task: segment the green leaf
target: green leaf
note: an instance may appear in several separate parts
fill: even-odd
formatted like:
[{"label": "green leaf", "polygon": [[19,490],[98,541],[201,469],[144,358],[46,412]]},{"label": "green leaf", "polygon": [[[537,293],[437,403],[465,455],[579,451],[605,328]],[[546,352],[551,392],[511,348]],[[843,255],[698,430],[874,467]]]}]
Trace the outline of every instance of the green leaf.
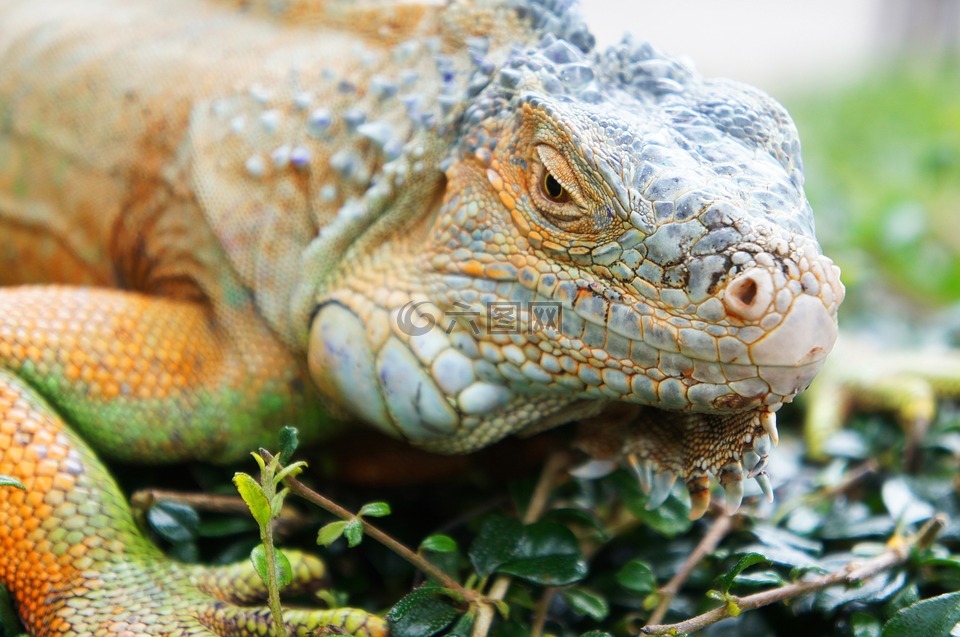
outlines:
[{"label": "green leaf", "polygon": [[506,620],[495,624],[493,629],[490,634],[490,637],[529,637],[530,632],[528,628],[516,620]]},{"label": "green leaf", "polygon": [[[275,566],[275,572],[277,583],[280,589],[288,585],[292,580],[292,568],[288,559],[280,550],[275,548],[274,550]],[[267,585],[269,569],[266,556],[266,549],[262,543],[256,545],[252,550],[250,554],[250,558],[255,570],[263,583]]]},{"label": "green leaf", "polygon": [[372,502],[363,505],[358,514],[359,516],[374,517],[384,517],[390,515],[391,511],[389,504],[385,502]]},{"label": "green leaf", "polygon": [[343,534],[347,540],[348,546],[352,548],[355,547],[361,543],[363,535],[363,526],[361,521],[357,516],[345,524],[343,531]]},{"label": "green leaf", "polygon": [[609,612],[609,606],[605,598],[593,592],[580,588],[563,588],[561,593],[573,610],[581,615],[587,616],[596,621],[601,621],[606,618]]},{"label": "green leaf", "polygon": [[472,612],[467,612],[466,614],[462,615],[452,627],[445,633],[445,637],[471,637],[475,617]]},{"label": "green leaf", "polygon": [[638,480],[631,474],[625,471],[617,471],[607,479],[614,484],[626,507],[640,520],[660,534],[669,537],[674,537],[689,530],[693,523],[689,518],[690,506],[676,497],[670,497],[660,506],[652,510],[646,508],[648,497],[642,492]]},{"label": "green leaf", "polygon": [[884,626],[882,632],[882,637],[936,637],[949,635],[954,626],[960,621],[960,592],[954,592],[927,599],[922,600],[896,613]]},{"label": "green leaf", "polygon": [[436,534],[427,537],[420,545],[420,549],[437,553],[452,553],[458,551],[458,546],[455,540],[446,535]]},{"label": "green leaf", "polygon": [[274,552],[275,558],[278,584],[281,589],[289,585],[292,581],[293,574],[292,571],[292,566],[286,555],[280,549],[275,548]]},{"label": "green leaf", "polygon": [[600,630],[591,630],[582,634],[578,637],[614,637],[610,633]]},{"label": "green leaf", "polygon": [[25,491],[25,486],[18,480],[14,478],[4,475],[0,475],[0,487],[11,487],[18,488]]},{"label": "green leaf", "polygon": [[[907,580],[907,575],[902,569],[877,575],[854,587],[831,587],[817,593],[814,599],[814,608],[825,613],[829,613],[842,606],[855,603],[864,604],[878,604],[889,599],[902,589]],[[887,613],[888,617],[896,608]]]},{"label": "green leaf", "polygon": [[259,453],[252,452],[251,451],[251,456],[255,459],[261,471],[265,471],[266,465],[264,460]]},{"label": "green leaf", "polygon": [[788,583],[777,571],[770,569],[754,571],[747,573],[742,573],[736,576],[734,583],[739,586],[766,587],[775,587],[782,586]]},{"label": "green leaf", "polygon": [[261,527],[265,527],[269,523],[271,514],[270,505],[265,495],[261,486],[256,480],[246,473],[239,472],[235,474],[233,481],[237,488],[242,498],[248,506],[254,518]]},{"label": "green leaf", "polygon": [[731,586],[735,578],[743,571],[753,565],[761,563],[770,563],[765,555],[753,552],[742,555],[732,569],[717,579],[723,593],[728,593]]},{"label": "green leaf", "polygon": [[299,444],[299,438],[298,431],[295,427],[285,426],[279,431],[279,448],[281,456],[284,462],[289,462],[293,456]]},{"label": "green leaf", "polygon": [[0,584],[0,635],[26,635],[22,632],[23,628],[14,610],[12,598],[6,589]]},{"label": "green leaf", "polygon": [[483,523],[477,536],[471,545],[468,554],[474,568],[480,577],[489,577],[499,566],[512,558],[515,547],[520,543],[523,532],[523,526],[518,520],[502,516],[489,516]]},{"label": "green leaf", "polygon": [[290,490],[285,488],[275,493],[271,503],[271,511],[273,516],[279,516],[283,506],[283,502]]},{"label": "green leaf", "polygon": [[255,570],[263,583],[267,584],[269,580],[268,574],[269,570],[265,556],[265,550],[262,544],[257,544],[250,553],[250,558]]},{"label": "green leaf", "polygon": [[643,594],[649,593],[657,589],[656,579],[650,567],[642,561],[634,559],[628,562],[621,567],[616,574],[615,578],[618,584],[632,591]]},{"label": "green leaf", "polygon": [[200,518],[196,511],[188,505],[176,502],[161,501],[155,503],[147,512],[147,520],[151,528],[165,539],[176,544],[188,542],[198,539]]},{"label": "green leaf", "polygon": [[578,525],[596,531],[598,541],[605,541],[609,536],[607,530],[599,519],[592,512],[573,508],[560,508],[551,510],[544,515],[542,519],[548,521],[555,521],[569,527],[573,525]]},{"label": "green leaf", "polygon": [[301,474],[304,469],[307,465],[307,463],[303,461],[298,461],[287,466],[277,473],[274,479],[274,484],[279,484],[287,477],[296,477]]},{"label": "green leaf", "polygon": [[544,555],[526,559],[514,560],[505,564],[498,568],[496,572],[512,575],[531,582],[547,586],[562,586],[582,580],[588,573],[586,562],[577,556],[557,555]]},{"label": "green leaf", "polygon": [[859,612],[853,614],[850,619],[850,625],[852,637],[881,637],[881,632],[882,628],[881,621],[876,617],[870,614]]},{"label": "green leaf", "polygon": [[429,536],[420,546],[420,551],[425,559],[454,579],[459,579],[462,562],[462,556],[456,542],[447,536],[443,535]]},{"label": "green leaf", "polygon": [[960,571],[960,558],[948,557],[929,556],[921,558],[918,562],[921,566],[931,566],[947,568]]},{"label": "green leaf", "polygon": [[399,601],[387,614],[387,619],[391,626],[391,637],[431,637],[440,633],[454,622],[459,613],[440,588],[428,585],[414,590]]},{"label": "green leaf", "polygon": [[347,521],[335,521],[325,525],[319,530],[317,540],[318,545],[328,547],[339,538],[344,532]]},{"label": "green leaf", "polygon": [[934,516],[935,510],[931,504],[919,498],[907,482],[902,476],[897,476],[886,481],[882,486],[881,493],[884,505],[895,520],[901,520],[908,524],[916,523]]},{"label": "green leaf", "polygon": [[559,586],[578,581],[586,575],[587,569],[575,537],[567,527],[551,522],[539,522],[525,526],[513,519],[500,516],[490,516],[484,523],[469,551],[470,558],[481,578],[497,572],[513,575],[538,584]]}]

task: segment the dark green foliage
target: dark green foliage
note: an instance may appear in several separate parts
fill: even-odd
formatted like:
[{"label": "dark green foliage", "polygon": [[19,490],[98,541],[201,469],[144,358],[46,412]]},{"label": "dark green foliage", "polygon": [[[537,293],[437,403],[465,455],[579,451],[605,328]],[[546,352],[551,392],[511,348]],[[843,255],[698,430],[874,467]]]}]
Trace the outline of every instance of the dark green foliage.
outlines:
[{"label": "dark green foliage", "polygon": [[478,574],[483,577],[498,573],[513,575],[530,582],[546,585],[564,585],[579,581],[585,576],[587,570],[576,538],[568,528],[553,522],[541,522],[525,525],[512,518],[492,516],[485,521],[469,552],[470,558]]},{"label": "dark green foliage", "polygon": [[[430,637],[441,634],[457,634],[466,620],[456,621],[459,613],[458,609],[439,587],[428,585],[417,589],[407,595],[395,605],[387,616],[391,623],[393,637]],[[443,630],[452,626],[457,633],[448,632]]]},{"label": "dark green foliage", "polygon": [[194,541],[198,538],[200,518],[197,512],[190,506],[176,502],[160,501],[153,505],[147,512],[147,519],[151,529],[168,541],[175,544]]},{"label": "dark green foliage", "polygon": [[882,637],[907,637],[945,635],[950,634],[952,629],[960,622],[960,591],[923,600],[916,603],[900,611],[885,624],[882,633]]}]

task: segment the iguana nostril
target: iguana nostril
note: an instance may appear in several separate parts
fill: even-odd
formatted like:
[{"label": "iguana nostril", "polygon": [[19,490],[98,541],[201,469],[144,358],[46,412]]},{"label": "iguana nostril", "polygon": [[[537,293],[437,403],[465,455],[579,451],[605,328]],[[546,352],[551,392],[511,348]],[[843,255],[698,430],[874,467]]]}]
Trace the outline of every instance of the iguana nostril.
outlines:
[{"label": "iguana nostril", "polygon": [[765,269],[755,268],[741,274],[728,284],[724,295],[723,302],[729,315],[748,320],[757,320],[763,317],[773,300],[774,284],[769,272]]},{"label": "iguana nostril", "polygon": [[741,283],[736,290],[733,290],[732,293],[737,299],[741,303],[745,305],[751,305],[756,298],[757,290],[756,282],[751,277]]}]

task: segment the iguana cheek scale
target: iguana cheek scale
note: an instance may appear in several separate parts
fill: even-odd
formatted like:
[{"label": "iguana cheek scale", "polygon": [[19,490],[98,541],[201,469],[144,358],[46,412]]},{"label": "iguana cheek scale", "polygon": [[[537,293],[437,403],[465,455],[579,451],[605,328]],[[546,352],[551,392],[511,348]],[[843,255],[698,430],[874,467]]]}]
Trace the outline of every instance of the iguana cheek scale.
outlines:
[{"label": "iguana cheek scale", "polygon": [[[768,493],[767,458],[776,437],[775,412],[809,384],[833,345],[843,290],[836,267],[819,252],[805,195],[796,129],[780,105],[752,87],[699,77],[688,65],[631,39],[599,52],[573,3],[526,1],[478,4],[310,7],[272,3],[239,11],[215,2],[51,2],[6,2],[0,14],[0,261],[0,412],[0,473],[20,479],[28,490],[0,489],[0,581],[12,591],[28,629],[35,635],[246,635],[268,630],[266,612],[236,606],[257,596],[166,560],[138,532],[118,490],[93,453],[132,462],[231,461],[274,439],[278,426],[296,423],[306,439],[317,439],[336,421],[361,421],[433,451],[464,454],[514,433],[528,434],[622,405],[634,405],[632,419],[596,427],[578,443],[607,467],[627,461],[656,506],[680,478],[691,492],[695,517],[707,508],[711,475],[724,487],[728,508],[736,510],[750,476]],[[332,622],[358,634],[379,634],[380,620],[350,611],[291,615],[299,630]],[[515,309],[513,329],[501,330],[489,309],[505,302]],[[304,584],[320,566],[298,556]],[[554,308],[557,321],[538,320],[542,307]]]}]

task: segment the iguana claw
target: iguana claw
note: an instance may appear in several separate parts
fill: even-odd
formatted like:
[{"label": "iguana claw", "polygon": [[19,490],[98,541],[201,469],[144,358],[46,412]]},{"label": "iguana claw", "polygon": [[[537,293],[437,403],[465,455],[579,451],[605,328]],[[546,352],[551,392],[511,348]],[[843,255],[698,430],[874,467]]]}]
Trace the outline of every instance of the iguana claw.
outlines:
[{"label": "iguana claw", "polygon": [[764,409],[738,414],[697,414],[638,409],[632,418],[618,417],[612,418],[598,417],[582,424],[576,445],[589,455],[608,464],[622,460],[633,469],[643,492],[648,495],[647,509],[659,507],[670,494],[674,483],[680,478],[686,484],[691,498],[691,517],[697,519],[707,510],[710,500],[710,478],[714,478],[724,488],[726,509],[731,515],[738,510],[744,496],[744,479],[755,478],[766,497],[772,498],[772,489],[766,473],[771,450],[778,440],[775,413]]}]

